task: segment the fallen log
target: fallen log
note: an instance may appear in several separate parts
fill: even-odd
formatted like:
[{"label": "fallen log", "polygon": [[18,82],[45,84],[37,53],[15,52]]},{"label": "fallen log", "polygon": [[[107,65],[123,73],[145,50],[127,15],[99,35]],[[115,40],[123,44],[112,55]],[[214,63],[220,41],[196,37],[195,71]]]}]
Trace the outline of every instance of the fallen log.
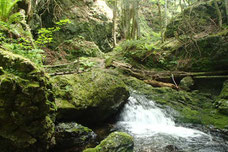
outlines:
[{"label": "fallen log", "polygon": [[82,73],[82,71],[68,71],[64,72],[59,72],[53,73],[49,73],[49,76],[53,76],[62,75],[77,74]]},{"label": "fallen log", "polygon": [[155,80],[159,81],[172,82],[172,77],[173,77],[178,80],[180,80],[185,77],[188,76],[192,76],[192,77],[197,79],[202,78],[227,78],[228,72],[228,70],[221,71],[203,72],[194,72],[176,71],[157,71],[141,69],[137,69],[126,63],[122,63],[114,61],[112,65],[114,66],[112,67],[118,68],[124,71],[130,75],[142,80]]},{"label": "fallen log", "polygon": [[171,83],[167,83],[161,82],[154,80],[144,80],[145,83],[149,84],[154,87],[167,87],[177,90],[179,90],[179,87]]},{"label": "fallen log", "polygon": [[228,75],[217,75],[215,76],[193,76],[194,79],[228,79]]}]

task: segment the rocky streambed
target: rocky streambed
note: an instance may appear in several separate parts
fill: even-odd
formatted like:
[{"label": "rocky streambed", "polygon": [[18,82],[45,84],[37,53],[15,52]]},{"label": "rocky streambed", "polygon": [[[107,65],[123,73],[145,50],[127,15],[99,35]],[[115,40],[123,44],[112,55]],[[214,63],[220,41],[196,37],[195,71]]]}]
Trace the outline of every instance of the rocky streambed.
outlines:
[{"label": "rocky streambed", "polygon": [[[180,151],[210,151],[219,151],[223,152],[227,151],[227,126],[228,122],[227,111],[227,81],[225,81],[223,88],[219,96],[215,96],[195,90],[189,92],[183,91],[179,91],[169,88],[155,88],[135,78],[123,75],[118,70],[97,68],[81,74],[77,74],[58,76],[50,78],[44,71],[25,58],[2,50],[0,53],[0,115],[0,144],[2,152],[41,151],[99,151],[106,152],[125,151],[129,152],[133,151],[133,146],[135,151],[174,151],[177,149]],[[90,129],[98,126],[102,126],[111,123],[111,128],[101,137]],[[115,131],[123,131],[128,133],[116,132],[109,135],[108,134]],[[119,113],[120,117],[116,118]]]}]

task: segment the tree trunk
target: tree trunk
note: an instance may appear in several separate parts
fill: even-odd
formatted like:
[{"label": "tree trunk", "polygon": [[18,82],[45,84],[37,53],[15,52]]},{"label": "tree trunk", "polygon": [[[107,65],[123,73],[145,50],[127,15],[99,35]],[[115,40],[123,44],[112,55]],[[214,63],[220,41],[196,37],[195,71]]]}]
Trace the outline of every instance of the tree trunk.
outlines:
[{"label": "tree trunk", "polygon": [[162,15],[161,10],[160,0],[158,0],[157,3],[158,8],[158,12],[160,20],[159,26],[160,24],[160,30],[164,29],[162,27],[162,21],[161,23],[162,19]]},{"label": "tree trunk", "polygon": [[165,0],[165,27],[166,27],[168,23],[168,19],[167,12],[168,10],[167,6],[168,0]]},{"label": "tree trunk", "polygon": [[161,82],[154,80],[144,80],[145,83],[149,84],[154,87],[169,87],[173,89],[180,90],[178,89],[180,88],[175,85],[171,83],[167,83]]},{"label": "tree trunk", "polygon": [[117,0],[115,0],[114,4],[115,2],[114,6],[113,13],[113,48],[115,48],[117,43],[116,32],[116,28],[117,24],[116,26],[117,22],[116,24],[117,20],[116,22],[117,18]]},{"label": "tree trunk", "polygon": [[225,4],[226,14],[226,19],[228,25],[228,0],[225,0]]},{"label": "tree trunk", "polygon": [[218,16],[219,27],[222,28],[222,15],[217,2],[218,1],[214,0],[215,8],[216,8],[216,12]]}]

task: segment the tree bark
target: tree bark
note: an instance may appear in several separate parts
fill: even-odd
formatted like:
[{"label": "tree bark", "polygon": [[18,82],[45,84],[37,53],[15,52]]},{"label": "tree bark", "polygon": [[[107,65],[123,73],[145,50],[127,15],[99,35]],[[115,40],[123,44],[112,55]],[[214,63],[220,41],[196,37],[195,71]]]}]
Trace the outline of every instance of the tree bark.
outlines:
[{"label": "tree bark", "polygon": [[167,10],[168,12],[168,7],[167,6],[168,0],[165,0],[165,28],[167,26],[168,22],[168,15],[166,14],[168,14]]},{"label": "tree bark", "polygon": [[226,19],[228,25],[228,0],[225,0],[225,4],[226,14]]},{"label": "tree bark", "polygon": [[217,16],[218,14],[218,19],[219,27],[222,28],[222,15],[218,5],[217,0],[214,0],[214,2],[216,10]]},{"label": "tree bark", "polygon": [[144,82],[153,86],[154,87],[169,87],[173,89],[179,90],[179,87],[178,87],[171,83],[167,83],[161,82],[154,80],[144,80]]},{"label": "tree bark", "polygon": [[113,48],[115,48],[117,43],[116,33],[117,19],[117,0],[114,1],[113,17]]}]

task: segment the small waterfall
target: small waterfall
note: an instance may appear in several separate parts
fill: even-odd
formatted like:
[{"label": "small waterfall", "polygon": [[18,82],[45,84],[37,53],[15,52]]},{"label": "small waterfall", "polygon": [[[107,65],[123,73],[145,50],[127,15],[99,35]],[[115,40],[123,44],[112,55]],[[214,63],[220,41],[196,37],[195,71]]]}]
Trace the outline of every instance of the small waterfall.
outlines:
[{"label": "small waterfall", "polygon": [[218,139],[214,140],[213,136],[204,133],[198,130],[177,126],[174,121],[172,117],[167,114],[166,111],[160,108],[152,101],[147,99],[145,96],[132,93],[127,104],[125,106],[120,114],[118,122],[116,124],[116,129],[127,132],[133,136],[134,138],[135,147],[134,152],[167,152],[167,147],[172,147],[175,149],[184,150],[184,152],[227,152],[228,146],[226,146],[226,142],[223,141],[223,139]]},{"label": "small waterfall", "polygon": [[138,95],[132,95],[129,99],[129,101],[125,106],[121,114],[120,115],[120,119],[117,125],[123,126],[130,132],[137,135],[144,136],[150,136],[154,134],[162,133],[163,134],[167,134],[179,137],[187,138],[188,137],[195,137],[203,135],[207,135],[197,130],[185,128],[183,127],[177,127],[171,117],[166,116],[165,112],[161,109],[157,107],[153,101],[149,100],[142,96]]}]

